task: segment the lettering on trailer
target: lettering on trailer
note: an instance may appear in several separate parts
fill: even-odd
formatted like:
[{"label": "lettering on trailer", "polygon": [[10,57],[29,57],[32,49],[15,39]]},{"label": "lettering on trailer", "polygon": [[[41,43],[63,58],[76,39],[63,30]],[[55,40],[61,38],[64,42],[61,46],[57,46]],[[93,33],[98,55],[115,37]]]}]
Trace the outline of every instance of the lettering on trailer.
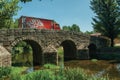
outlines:
[{"label": "lettering on trailer", "polygon": [[27,18],[23,19],[24,21],[23,20],[23,25],[27,25],[25,27],[27,26],[31,28],[35,28],[42,29],[44,28],[44,25],[40,19]]}]

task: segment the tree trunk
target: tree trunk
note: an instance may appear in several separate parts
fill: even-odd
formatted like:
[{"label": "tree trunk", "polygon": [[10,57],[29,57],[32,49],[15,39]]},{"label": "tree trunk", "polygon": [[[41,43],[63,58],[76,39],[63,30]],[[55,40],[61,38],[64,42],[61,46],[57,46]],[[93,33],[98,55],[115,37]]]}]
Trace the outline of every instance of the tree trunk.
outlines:
[{"label": "tree trunk", "polygon": [[115,39],[111,38],[111,47],[114,47],[114,40]]}]

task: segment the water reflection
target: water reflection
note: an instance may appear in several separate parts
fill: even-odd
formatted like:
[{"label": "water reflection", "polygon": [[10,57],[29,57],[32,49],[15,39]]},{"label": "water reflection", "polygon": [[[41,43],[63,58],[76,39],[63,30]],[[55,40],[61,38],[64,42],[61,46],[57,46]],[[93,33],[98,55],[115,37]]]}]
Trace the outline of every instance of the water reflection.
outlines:
[{"label": "water reflection", "polygon": [[26,71],[26,73],[30,73],[34,71],[34,67],[29,67]]},{"label": "water reflection", "polygon": [[92,76],[94,76],[99,78],[99,77],[103,76],[106,72],[106,70],[101,70],[103,71],[100,71],[97,73]]},{"label": "water reflection", "polygon": [[116,65],[116,67],[120,74],[120,63]]},{"label": "water reflection", "polygon": [[25,71],[25,73],[30,73],[36,70],[38,70],[42,69],[41,66],[30,66],[32,67],[28,67]]}]

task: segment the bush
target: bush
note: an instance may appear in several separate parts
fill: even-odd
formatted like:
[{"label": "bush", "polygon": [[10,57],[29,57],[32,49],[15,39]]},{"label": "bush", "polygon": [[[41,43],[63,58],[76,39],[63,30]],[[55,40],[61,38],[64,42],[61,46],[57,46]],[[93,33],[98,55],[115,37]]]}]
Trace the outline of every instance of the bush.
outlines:
[{"label": "bush", "polygon": [[13,74],[10,76],[10,80],[22,80],[21,76],[19,75],[21,74]]},{"label": "bush", "polygon": [[97,62],[99,60],[95,59],[91,59],[92,62]]},{"label": "bush", "polygon": [[102,78],[94,76],[89,76],[86,74],[85,74],[84,70],[80,68],[76,68],[72,69],[73,68],[68,68],[62,71],[61,70],[57,71],[49,69],[41,70],[37,71],[24,75],[11,75],[11,76],[10,80],[110,80],[107,78],[100,77]]},{"label": "bush", "polygon": [[26,75],[25,77],[26,78],[22,80],[63,80],[61,75],[60,77],[57,73],[56,75],[55,72],[50,70],[39,70],[41,71],[34,72]]},{"label": "bush", "polygon": [[42,66],[46,69],[52,69],[59,68],[59,66],[52,64],[45,64]]},{"label": "bush", "polygon": [[9,76],[11,72],[11,68],[9,67],[0,67],[0,78],[2,78],[4,76]]}]

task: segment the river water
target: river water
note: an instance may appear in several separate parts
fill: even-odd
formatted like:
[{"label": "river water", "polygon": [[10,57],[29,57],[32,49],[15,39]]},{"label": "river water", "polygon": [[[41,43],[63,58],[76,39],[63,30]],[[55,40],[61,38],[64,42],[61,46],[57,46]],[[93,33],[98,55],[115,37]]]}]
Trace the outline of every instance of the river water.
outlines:
[{"label": "river water", "polygon": [[66,61],[65,63],[65,67],[73,67],[71,68],[75,67],[74,68],[78,67],[83,68],[88,75],[93,75],[97,77],[107,76],[111,79],[109,80],[120,80],[120,63],[118,62],[116,62],[112,60],[106,61],[108,60],[100,60],[96,61],[88,60],[73,60],[69,61]]},{"label": "river water", "polygon": [[[64,62],[64,66],[66,67],[77,68],[79,67],[85,70],[85,71],[88,75],[92,75],[98,77],[108,76],[110,79],[111,80],[120,80],[120,63],[112,60],[109,61],[103,60],[94,61],[90,60],[70,60],[72,61],[68,61]],[[31,67],[27,69],[26,72],[29,73],[34,71],[34,68],[35,70],[39,68],[36,68]]]}]

